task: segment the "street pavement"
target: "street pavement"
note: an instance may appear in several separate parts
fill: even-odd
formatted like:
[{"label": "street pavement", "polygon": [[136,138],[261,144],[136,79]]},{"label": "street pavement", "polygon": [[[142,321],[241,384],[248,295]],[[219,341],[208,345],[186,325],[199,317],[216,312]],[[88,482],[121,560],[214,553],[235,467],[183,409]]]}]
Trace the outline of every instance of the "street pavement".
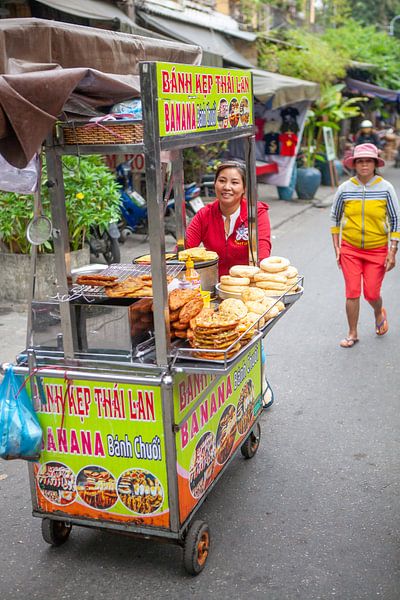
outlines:
[{"label": "street pavement", "polygon": [[[288,256],[305,277],[305,294],[266,337],[268,374],[275,396],[275,403],[262,417],[262,440],[257,455],[249,462],[240,457],[234,460],[199,512],[199,517],[209,523],[213,547],[204,572],[194,579],[183,571],[180,548],[75,526],[67,545],[52,549],[41,540],[40,521],[32,518],[26,466],[19,462],[0,462],[0,600],[34,599],[47,600],[117,600],[160,596],[170,599],[226,599],[311,600],[337,598],[341,600],[400,599],[399,547],[400,527],[399,447],[400,437],[398,352],[400,332],[398,301],[400,290],[399,266],[386,277],[383,293],[390,326],[389,334],[379,339],[374,333],[373,315],[368,305],[363,301],[359,329],[360,342],[352,349],[341,349],[337,343],[346,333],[343,281],[335,263],[329,232],[329,207],[283,204],[290,217],[277,217],[279,208],[271,201],[274,255]],[[2,337],[1,360],[11,359],[24,345],[24,313],[13,312],[0,315]],[[389,168],[385,174],[396,186],[400,185],[400,173]]]}]

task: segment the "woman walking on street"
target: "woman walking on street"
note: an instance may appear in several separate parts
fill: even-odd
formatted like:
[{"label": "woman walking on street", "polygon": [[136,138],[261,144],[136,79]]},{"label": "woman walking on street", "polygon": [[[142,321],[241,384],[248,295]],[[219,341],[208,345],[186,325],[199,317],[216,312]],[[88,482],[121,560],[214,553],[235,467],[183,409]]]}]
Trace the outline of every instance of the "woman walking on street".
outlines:
[{"label": "woman walking on street", "polygon": [[386,311],[382,304],[381,287],[385,273],[393,269],[400,235],[400,211],[398,199],[392,184],[376,174],[376,168],[385,165],[384,161],[379,157],[377,148],[372,144],[366,143],[355,147],[353,156],[345,160],[345,167],[356,170],[356,175],[339,186],[332,205],[331,218],[334,224],[331,228],[332,237],[338,265],[342,270],[345,282],[346,294],[346,311],[348,323],[348,334],[339,344],[345,348],[352,348],[358,341],[358,323],[361,291],[362,287],[365,298],[374,310],[376,335],[382,336],[388,332],[388,323]]}]

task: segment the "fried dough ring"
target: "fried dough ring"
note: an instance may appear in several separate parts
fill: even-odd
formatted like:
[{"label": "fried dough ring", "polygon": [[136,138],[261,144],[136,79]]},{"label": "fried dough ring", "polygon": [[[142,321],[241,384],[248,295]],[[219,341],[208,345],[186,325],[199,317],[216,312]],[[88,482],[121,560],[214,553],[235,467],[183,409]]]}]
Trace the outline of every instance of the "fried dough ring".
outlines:
[{"label": "fried dough ring", "polygon": [[255,266],[247,265],[236,265],[231,267],[229,271],[229,275],[233,277],[248,278],[253,278],[255,274],[259,272],[260,268]]},{"label": "fried dough ring", "polygon": [[246,290],[248,286],[242,285],[226,285],[221,283],[219,289],[222,291],[230,293],[239,294]]},{"label": "fried dough ring", "polygon": [[283,292],[287,289],[287,285],[286,284],[270,281],[256,281],[256,286],[262,289],[267,290],[274,290],[275,296],[277,291]]},{"label": "fried dough ring", "polygon": [[280,274],[280,275],[284,275],[289,279],[295,278],[298,276],[298,272],[297,268],[292,265],[289,265],[285,271],[281,273]]},{"label": "fried dough ring", "polygon": [[233,277],[229,275],[222,275],[220,278],[220,283],[224,285],[225,286],[246,286],[250,284],[250,280],[249,277]]},{"label": "fried dough ring", "polygon": [[274,256],[270,256],[270,257],[263,259],[260,264],[261,269],[270,273],[277,273],[285,270],[290,266],[290,261],[283,257]]},{"label": "fried dough ring", "polygon": [[287,278],[284,274],[279,273],[259,272],[261,273],[256,274],[254,278],[254,280],[256,283],[261,281],[265,281],[283,284],[287,284]]}]

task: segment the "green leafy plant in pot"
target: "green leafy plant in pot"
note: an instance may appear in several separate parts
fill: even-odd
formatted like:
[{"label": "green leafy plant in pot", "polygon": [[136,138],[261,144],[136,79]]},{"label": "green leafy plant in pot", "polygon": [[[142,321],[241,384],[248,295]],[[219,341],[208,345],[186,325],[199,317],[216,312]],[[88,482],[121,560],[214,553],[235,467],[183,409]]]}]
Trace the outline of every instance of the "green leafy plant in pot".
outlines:
[{"label": "green leafy plant in pot", "polygon": [[316,138],[318,130],[315,111],[309,110],[307,114],[306,121],[304,129],[302,151],[299,156],[297,173],[296,188],[296,193],[300,199],[313,199],[321,183],[321,172],[315,166],[316,160],[323,160],[323,155],[318,151]]},{"label": "green leafy plant in pot", "polygon": [[[336,154],[338,153],[338,138],[340,130],[340,123],[344,120],[360,115],[361,111],[359,104],[366,101],[366,98],[358,97],[344,98],[342,93],[345,84],[323,85],[320,98],[314,104],[312,110],[308,111],[304,130],[302,147],[303,155],[303,164],[298,171],[298,196],[304,198],[313,198],[311,186],[311,180],[315,186],[314,195],[321,182],[321,178],[317,186],[318,175],[314,172],[305,173],[303,169],[313,169],[317,167],[322,171],[326,165],[326,152],[323,139],[323,127],[330,127],[333,132],[333,137]],[[303,187],[303,180],[308,182]]]}]

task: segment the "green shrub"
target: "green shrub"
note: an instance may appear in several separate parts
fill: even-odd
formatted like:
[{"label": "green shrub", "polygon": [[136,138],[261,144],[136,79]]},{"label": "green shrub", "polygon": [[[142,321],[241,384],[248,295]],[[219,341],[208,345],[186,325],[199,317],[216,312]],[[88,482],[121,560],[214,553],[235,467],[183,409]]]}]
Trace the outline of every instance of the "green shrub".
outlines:
[{"label": "green shrub", "polygon": [[[118,221],[120,200],[120,187],[116,180],[114,175],[104,162],[103,158],[97,154],[83,157],[64,156],[63,163],[64,187],[70,246],[71,250],[76,250],[82,247],[89,234],[90,226],[98,226],[101,230],[105,229],[110,221]],[[15,253],[29,253],[30,245],[26,237],[26,228],[33,215],[33,196],[10,193],[0,192],[0,238],[2,242],[2,246]],[[45,215],[51,218],[49,192],[46,185],[47,177],[45,161],[43,165],[41,190],[43,211]],[[39,248],[41,252],[49,252],[53,249],[51,240]]]}]

